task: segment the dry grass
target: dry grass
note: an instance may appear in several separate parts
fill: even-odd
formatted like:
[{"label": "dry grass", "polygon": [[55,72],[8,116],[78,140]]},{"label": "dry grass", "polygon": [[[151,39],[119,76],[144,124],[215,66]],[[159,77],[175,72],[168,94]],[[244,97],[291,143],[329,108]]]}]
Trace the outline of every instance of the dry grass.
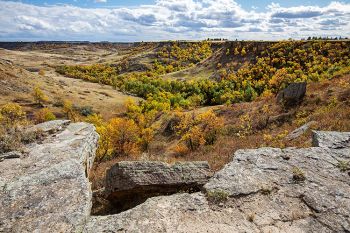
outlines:
[{"label": "dry grass", "polygon": [[[32,115],[37,111],[36,107],[33,103],[33,99],[31,95],[34,86],[40,86],[42,90],[49,98],[53,102],[60,100],[68,99],[78,106],[92,106],[94,111],[99,112],[107,119],[112,117],[119,113],[123,112],[123,106],[127,98],[140,99],[122,93],[115,90],[109,86],[86,82],[82,80],[72,79],[67,78],[55,73],[53,67],[62,61],[66,61],[66,57],[62,55],[56,55],[47,61],[51,65],[45,68],[45,75],[41,76],[36,73],[29,72],[19,67],[38,67],[40,70],[47,58],[48,54],[36,52],[22,52],[16,51],[0,50],[0,57],[14,62],[12,64],[0,59],[0,83],[1,87],[0,94],[0,105],[12,102],[17,102],[22,105],[26,112]],[[53,107],[52,110],[59,116],[60,109]],[[48,103],[49,105],[53,103]]]}]

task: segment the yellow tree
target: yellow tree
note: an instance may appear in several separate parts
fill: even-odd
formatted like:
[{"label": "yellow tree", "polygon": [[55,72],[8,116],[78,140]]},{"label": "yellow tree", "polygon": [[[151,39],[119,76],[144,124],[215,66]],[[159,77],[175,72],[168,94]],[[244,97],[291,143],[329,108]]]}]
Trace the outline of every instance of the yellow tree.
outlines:
[{"label": "yellow tree", "polygon": [[13,126],[24,123],[26,120],[26,113],[23,111],[21,106],[15,103],[10,103],[3,105],[0,109],[0,123],[6,126]]},{"label": "yellow tree", "polygon": [[110,139],[109,135],[107,131],[107,124],[103,119],[101,115],[95,113],[88,116],[84,119],[84,121],[92,124],[96,127],[96,130],[100,137],[99,138],[98,148],[96,152],[96,156],[98,161],[104,160],[103,159],[107,156],[108,156],[111,150],[110,145]]},{"label": "yellow tree", "polygon": [[148,150],[150,143],[153,141],[155,132],[153,128],[151,127],[147,127],[149,128],[145,128],[141,129],[141,142],[143,149],[144,150]]},{"label": "yellow tree", "polygon": [[109,137],[110,143],[111,148],[114,155],[128,155],[135,154],[138,150],[139,133],[139,129],[133,120],[130,120],[122,118],[112,118],[107,126],[107,133]]},{"label": "yellow tree", "polygon": [[73,104],[72,102],[68,100],[64,100],[63,105],[63,111],[66,115],[67,118],[73,121],[77,121],[78,119],[78,115],[76,111],[75,112]]},{"label": "yellow tree", "polygon": [[212,110],[208,110],[208,111],[198,115],[197,120],[200,124],[203,132],[206,144],[211,145],[215,143],[220,132],[224,125],[224,123],[223,119],[217,116],[216,115]]},{"label": "yellow tree", "polygon": [[35,103],[36,103],[40,105],[41,105],[48,101],[48,98],[38,86],[36,86],[33,91],[32,95],[34,99]]},{"label": "yellow tree", "polygon": [[206,142],[202,131],[200,127],[198,126],[194,126],[190,128],[189,131],[182,136],[181,141],[182,141],[186,144],[187,148],[193,151],[197,150],[200,146],[205,144],[205,142]]},{"label": "yellow tree", "polygon": [[247,53],[245,48],[243,47],[241,51],[241,56],[245,56]]}]

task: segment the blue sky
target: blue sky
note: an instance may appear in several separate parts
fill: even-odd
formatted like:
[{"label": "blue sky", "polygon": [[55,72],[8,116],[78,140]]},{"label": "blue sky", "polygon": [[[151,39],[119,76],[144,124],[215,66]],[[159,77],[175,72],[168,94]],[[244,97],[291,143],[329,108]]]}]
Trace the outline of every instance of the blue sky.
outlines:
[{"label": "blue sky", "polygon": [[210,0],[58,0],[47,0],[43,1],[35,0],[8,1],[0,0],[0,41],[66,40],[115,41],[153,41],[175,39],[201,39],[217,37],[232,39],[252,39],[273,40],[293,38],[304,38],[308,36],[350,36],[350,0],[342,1],[314,0]]}]

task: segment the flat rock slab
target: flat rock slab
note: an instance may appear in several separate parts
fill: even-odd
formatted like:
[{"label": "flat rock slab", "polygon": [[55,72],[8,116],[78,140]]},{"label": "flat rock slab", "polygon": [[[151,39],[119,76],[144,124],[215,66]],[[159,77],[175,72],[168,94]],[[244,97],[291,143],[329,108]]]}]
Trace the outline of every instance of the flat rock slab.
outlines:
[{"label": "flat rock slab", "polygon": [[[83,229],[86,221],[90,214],[91,204],[91,192],[90,185],[87,175],[95,156],[95,151],[97,146],[98,136],[93,126],[85,123],[78,123],[68,124],[65,122],[60,121],[47,123],[44,126],[46,132],[56,132],[57,126],[61,132],[47,137],[41,144],[33,144],[27,147],[29,154],[21,158],[9,159],[0,162],[0,232],[78,232]],[[52,125],[55,129],[50,130],[48,125]]]},{"label": "flat rock slab", "polygon": [[192,185],[203,186],[208,181],[211,176],[211,171],[207,162],[185,162],[172,165],[163,162],[143,161],[127,161],[123,162],[120,162],[116,164],[107,171],[106,178],[106,192],[112,193],[142,188],[148,189],[147,188],[162,186],[181,186]]}]

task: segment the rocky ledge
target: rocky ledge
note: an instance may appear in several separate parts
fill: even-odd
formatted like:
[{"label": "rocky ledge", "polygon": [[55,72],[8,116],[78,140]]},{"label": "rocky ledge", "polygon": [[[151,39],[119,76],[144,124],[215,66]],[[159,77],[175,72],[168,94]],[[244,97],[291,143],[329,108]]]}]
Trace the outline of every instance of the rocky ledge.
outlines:
[{"label": "rocky ledge", "polygon": [[72,123],[60,120],[45,123],[35,126],[35,130],[41,130],[48,135],[40,144],[31,144],[26,149],[28,154],[19,158],[6,159],[0,163],[0,232],[77,232],[82,231],[90,214],[91,204],[91,190],[89,181],[87,175],[94,159],[98,136],[93,126],[85,123]]},{"label": "rocky ledge", "polygon": [[[125,162],[120,162],[111,167],[106,173],[106,179],[104,195],[108,201],[109,205],[105,206],[107,212],[112,213],[117,213],[136,206],[142,203],[150,197],[164,195],[168,195],[180,192],[196,192],[200,191],[205,183],[207,183],[212,174],[207,162],[179,162],[172,165],[163,162],[153,161],[123,161]],[[94,202],[94,207],[98,203]]]},{"label": "rocky ledge", "polygon": [[204,186],[204,191],[190,194],[184,193],[150,198],[145,202],[132,209],[113,215],[91,217],[85,228],[84,232],[350,232],[350,178],[349,173],[350,149],[347,143],[350,138],[350,133],[326,132],[314,132],[314,147],[302,149],[290,148],[285,149],[265,148],[237,151],[234,155],[233,160],[211,178]]},{"label": "rocky ledge", "polygon": [[[91,192],[89,182],[86,175],[93,159],[98,137],[91,125],[83,123],[51,123],[63,126],[59,130],[47,131],[52,133],[40,144],[33,144],[28,149],[29,153],[26,157],[6,159],[0,163],[0,232],[166,232],[350,232],[350,133],[328,132],[314,132],[313,139],[314,147],[301,149],[291,148],[282,149],[266,148],[236,151],[233,160],[206,182],[201,191],[192,193],[182,193],[152,197],[135,207],[117,214],[102,216],[91,216]],[[136,164],[122,163],[112,169],[111,174],[124,174],[127,170],[132,182],[113,183],[110,193],[123,190],[123,186],[133,189],[145,185],[154,185],[154,181],[140,180],[139,173],[128,170]],[[172,175],[173,168],[160,163],[150,166],[137,162],[137,167],[147,173],[147,169],[164,167]],[[200,167],[206,171],[206,166],[204,162]],[[159,173],[155,173],[155,177],[159,177]]]}]

